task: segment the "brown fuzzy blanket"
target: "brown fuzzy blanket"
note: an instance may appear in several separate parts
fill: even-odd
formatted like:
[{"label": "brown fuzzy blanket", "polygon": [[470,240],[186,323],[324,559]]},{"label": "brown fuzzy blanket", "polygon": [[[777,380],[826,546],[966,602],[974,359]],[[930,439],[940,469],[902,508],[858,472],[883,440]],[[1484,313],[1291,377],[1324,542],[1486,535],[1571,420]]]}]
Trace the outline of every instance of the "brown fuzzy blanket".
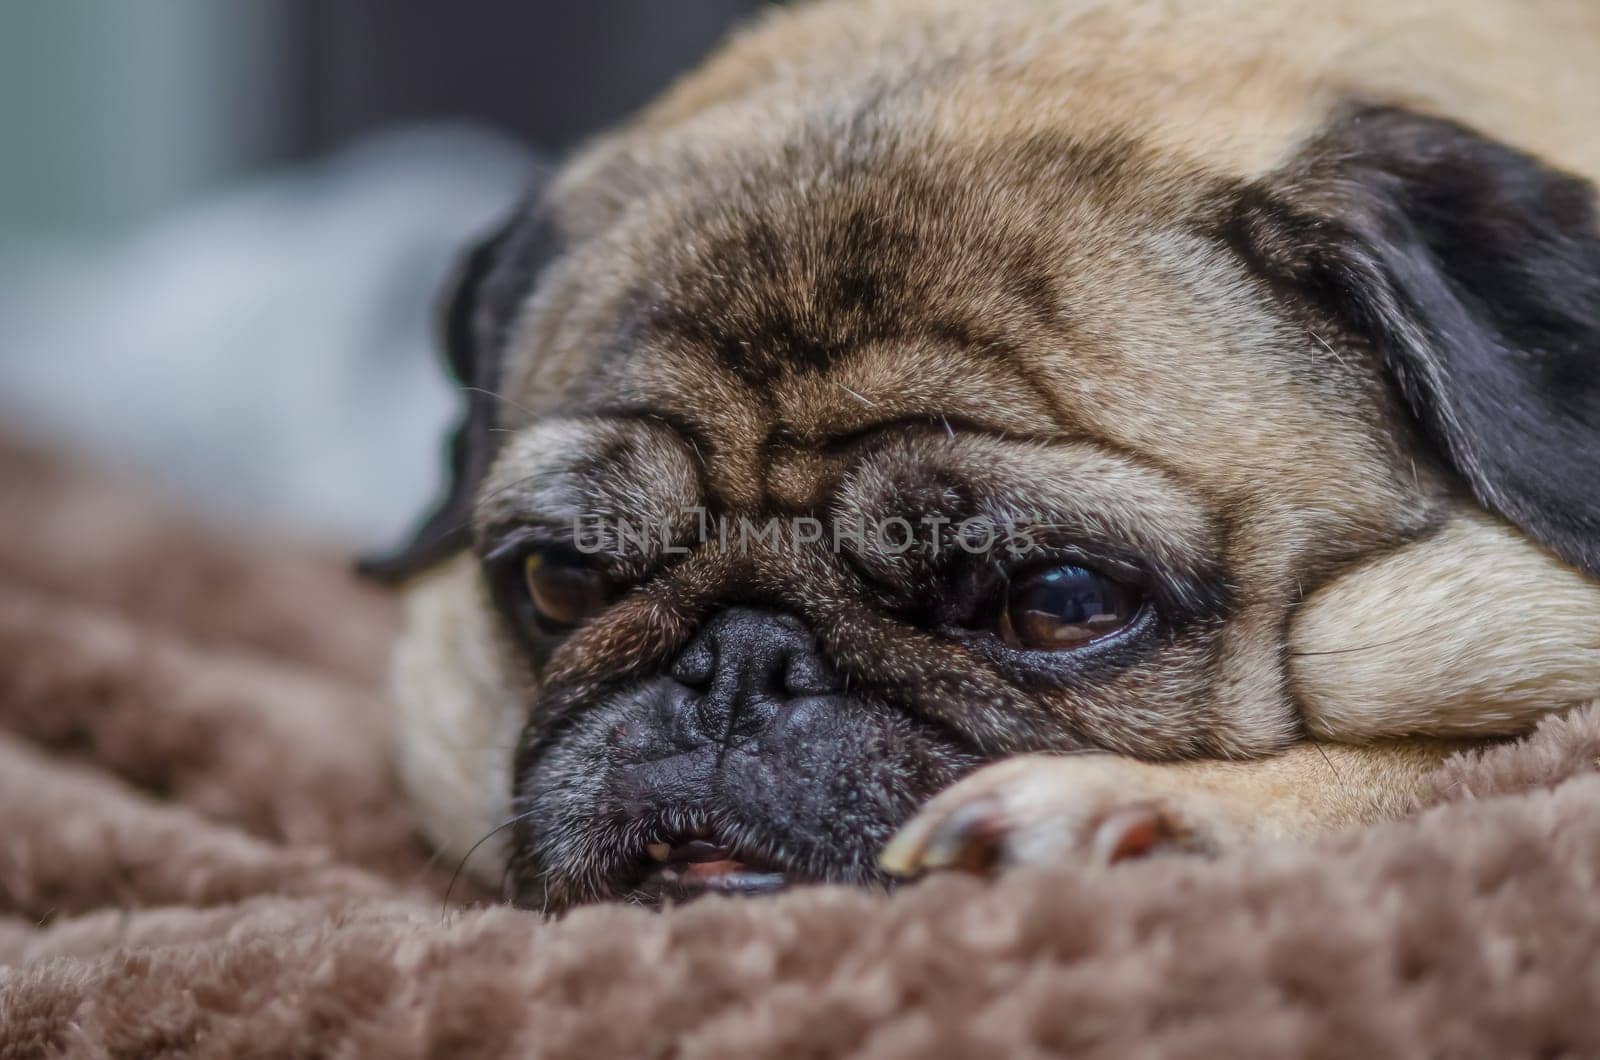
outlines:
[{"label": "brown fuzzy blanket", "polygon": [[409,1056],[433,1055],[702,1056],[1093,1054],[1111,1056],[1600,1056],[1600,708],[1549,722],[1531,739],[1451,764],[1417,818],[1306,848],[1264,848],[1214,862],[1175,859],[1123,866],[1105,875],[1018,873],[995,884],[940,878],[889,896],[813,887],[770,900],[710,900],[662,914],[596,907],[550,923],[529,912],[440,902],[448,867],[429,864],[387,775],[380,675],[395,603],[349,581],[341,558],[251,533],[210,531],[118,482],[11,447],[0,457],[0,1055]]}]

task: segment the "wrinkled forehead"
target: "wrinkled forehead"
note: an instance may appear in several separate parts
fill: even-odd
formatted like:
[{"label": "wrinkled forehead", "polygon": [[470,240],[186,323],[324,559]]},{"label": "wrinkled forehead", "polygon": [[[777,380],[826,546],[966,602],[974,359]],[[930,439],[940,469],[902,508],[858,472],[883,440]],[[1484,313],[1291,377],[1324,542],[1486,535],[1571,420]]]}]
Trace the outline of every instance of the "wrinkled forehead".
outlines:
[{"label": "wrinkled forehead", "polygon": [[631,266],[584,371],[571,388],[570,406],[605,414],[651,414],[676,423],[702,447],[716,491],[747,504],[753,490],[768,490],[787,503],[806,503],[814,490],[795,469],[842,441],[890,423],[967,425],[1022,438],[1059,434],[1065,426],[1036,363],[1040,352],[1072,345],[1071,255],[1063,252],[1061,232],[1095,230],[1081,195],[1071,209],[1058,189],[1036,198],[1016,196],[1002,206],[976,182],[879,159],[801,181],[796,173],[753,177],[709,201],[681,202],[609,237],[604,256]]}]

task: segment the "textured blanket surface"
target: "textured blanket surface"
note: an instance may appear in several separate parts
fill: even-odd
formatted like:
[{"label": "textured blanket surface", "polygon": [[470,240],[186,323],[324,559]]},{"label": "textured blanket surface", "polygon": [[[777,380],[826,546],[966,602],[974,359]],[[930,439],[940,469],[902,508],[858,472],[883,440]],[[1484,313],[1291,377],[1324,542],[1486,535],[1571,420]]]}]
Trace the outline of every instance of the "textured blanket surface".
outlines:
[{"label": "textured blanket surface", "polygon": [[1106,874],[1018,872],[996,883],[938,878],[888,896],[814,887],[767,900],[709,900],[659,914],[621,907],[585,909],[560,920],[442,895],[451,866],[430,864],[388,776],[381,670],[397,607],[347,578],[342,558],[251,532],[209,530],[122,483],[9,445],[0,461],[0,1056],[683,1056],[942,1055],[1271,1056],[1600,1056],[1600,709],[1550,721],[1531,738],[1450,763],[1416,818],[1304,847],[1258,848],[1215,861],[1172,859],[1122,866]]}]

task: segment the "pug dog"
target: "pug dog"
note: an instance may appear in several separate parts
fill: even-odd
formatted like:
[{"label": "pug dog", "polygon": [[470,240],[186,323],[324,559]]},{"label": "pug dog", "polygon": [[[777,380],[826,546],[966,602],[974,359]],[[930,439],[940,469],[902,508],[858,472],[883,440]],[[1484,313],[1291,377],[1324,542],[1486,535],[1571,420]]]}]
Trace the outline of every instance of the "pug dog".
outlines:
[{"label": "pug dog", "polygon": [[1600,174],[1600,8],[1589,0],[826,0],[768,13],[635,119],[577,152],[464,260],[442,313],[444,347],[467,396],[447,497],[410,543],[369,572],[408,585],[409,628],[396,652],[400,770],[432,837],[523,904],[552,911],[605,898],[640,901],[1033,863],[1084,865],[1318,834],[1407,813],[1424,777],[1463,742],[1503,737],[1600,693]]}]

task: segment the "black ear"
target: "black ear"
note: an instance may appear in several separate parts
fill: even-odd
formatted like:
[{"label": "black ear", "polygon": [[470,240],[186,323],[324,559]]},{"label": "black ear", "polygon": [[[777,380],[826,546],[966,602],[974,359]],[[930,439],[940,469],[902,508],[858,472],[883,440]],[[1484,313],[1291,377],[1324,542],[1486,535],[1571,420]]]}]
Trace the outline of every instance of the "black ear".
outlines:
[{"label": "black ear", "polygon": [[1594,186],[1460,125],[1392,108],[1362,107],[1347,114],[1311,144],[1293,168],[1241,195],[1232,233],[1275,278],[1308,292],[1349,326],[1372,339],[1424,433],[1485,504],[1576,567],[1600,577],[1600,224]]},{"label": "black ear", "polygon": [[447,492],[404,545],[390,553],[362,559],[357,566],[362,575],[387,584],[402,581],[435,565],[469,545],[472,508],[476,492],[496,452],[498,436],[495,430],[505,344],[523,306],[532,293],[539,273],[555,254],[555,242],[545,213],[536,194],[528,196],[501,227],[471,247],[461,258],[439,295],[438,332],[449,370],[465,393],[466,411],[450,439]]}]

